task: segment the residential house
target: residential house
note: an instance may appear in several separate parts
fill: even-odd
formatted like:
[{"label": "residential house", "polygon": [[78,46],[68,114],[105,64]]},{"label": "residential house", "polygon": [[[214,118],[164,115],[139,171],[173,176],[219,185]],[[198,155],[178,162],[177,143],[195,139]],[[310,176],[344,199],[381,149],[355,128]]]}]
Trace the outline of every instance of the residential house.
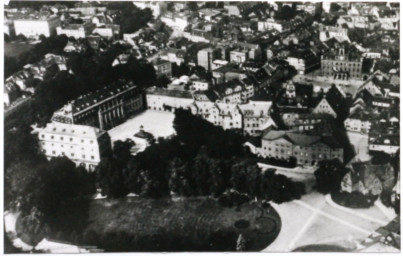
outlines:
[{"label": "residential house", "polygon": [[296,69],[299,74],[304,74],[308,73],[317,68],[320,66],[320,61],[318,57],[311,51],[306,49],[307,50],[297,50],[291,51],[286,60],[288,62],[290,66],[292,66]]},{"label": "residential house", "polygon": [[317,114],[327,114],[332,116],[335,118],[339,117],[345,114],[346,109],[345,108],[345,96],[343,92],[336,85],[332,85],[332,86],[328,91],[326,94],[319,102],[313,110],[312,113]]},{"label": "residential house", "polygon": [[272,157],[272,158],[288,160],[292,157],[296,158],[298,165],[313,165],[318,163],[319,161],[327,159],[338,159],[343,162],[343,149],[337,141],[331,136],[323,136],[300,134],[302,133],[279,130],[274,130],[273,128],[269,128],[263,131],[262,137],[261,148],[257,150],[258,154],[263,157]]},{"label": "residential house", "polygon": [[271,119],[270,115],[272,103],[271,101],[266,102],[260,101],[251,101],[246,104],[242,104],[238,105],[239,108],[242,115],[243,125],[243,130],[244,134],[252,135],[253,136],[260,135],[263,130],[267,128],[271,123]]},{"label": "residential house", "polygon": [[192,95],[190,91],[184,90],[172,90],[161,88],[151,87],[146,90],[146,94],[147,104],[148,109],[163,111],[173,111],[178,108],[189,109],[192,104],[194,100]]},{"label": "residential house", "polygon": [[399,135],[383,135],[379,134],[379,136],[374,139],[375,140],[369,141],[369,151],[373,151],[384,152],[388,154],[393,155],[397,153],[400,147]]},{"label": "residential house", "polygon": [[164,76],[169,77],[167,78],[172,77],[172,66],[171,62],[159,58],[159,59],[154,60],[152,63],[154,68],[156,72],[157,77]]}]

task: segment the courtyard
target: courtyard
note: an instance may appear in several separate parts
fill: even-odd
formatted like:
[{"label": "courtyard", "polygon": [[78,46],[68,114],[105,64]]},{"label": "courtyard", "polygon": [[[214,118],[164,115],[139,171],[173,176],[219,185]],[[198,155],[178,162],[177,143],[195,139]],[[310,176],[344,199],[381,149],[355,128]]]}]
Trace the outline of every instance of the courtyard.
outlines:
[{"label": "courtyard", "polygon": [[108,131],[112,142],[119,140],[125,141],[123,140],[129,139],[133,140],[137,144],[144,144],[145,141],[135,137],[134,134],[140,131],[140,127],[143,126],[144,131],[148,132],[154,135],[155,138],[162,137],[167,137],[174,134],[176,132],[173,128],[173,122],[175,115],[171,112],[166,112],[150,110],[147,110],[129,119],[125,122],[115,127]]}]

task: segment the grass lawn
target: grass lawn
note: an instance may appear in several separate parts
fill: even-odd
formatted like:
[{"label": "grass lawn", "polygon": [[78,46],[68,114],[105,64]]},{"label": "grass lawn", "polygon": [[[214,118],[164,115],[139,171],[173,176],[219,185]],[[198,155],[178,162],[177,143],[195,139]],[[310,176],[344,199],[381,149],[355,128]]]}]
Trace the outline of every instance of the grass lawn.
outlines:
[{"label": "grass lawn", "polygon": [[10,43],[4,42],[4,53],[6,57],[17,57],[21,54],[29,50],[34,46],[27,43]]},{"label": "grass lawn", "polygon": [[368,208],[374,205],[375,200],[379,197],[378,196],[374,196],[368,195],[366,196],[360,193],[356,192],[350,193],[344,192],[340,192],[338,193],[332,193],[331,196],[332,200],[336,203],[342,206],[352,208]]},{"label": "grass lawn", "polygon": [[[88,245],[95,246],[108,252],[143,252],[148,251],[152,252],[215,251],[235,251],[238,235],[242,234],[246,242],[246,251],[261,251],[274,241],[280,232],[281,224],[280,215],[271,207],[262,208],[253,203],[247,203],[238,208],[229,208],[220,206],[215,199],[205,198],[155,199],[148,199],[133,197],[118,199],[104,199],[92,200],[89,206],[89,210],[80,210],[84,213],[69,211],[68,216],[61,218],[66,225],[76,226],[81,225],[78,231],[64,233],[53,230],[47,239],[55,239],[79,245]],[[21,218],[17,219],[17,231],[21,239],[29,244],[32,240],[30,236],[22,233]]]},{"label": "grass lawn", "polygon": [[[281,219],[273,207],[262,208],[253,203],[248,203],[238,208],[221,207],[215,199],[201,197],[197,198],[161,199],[149,199],[134,197],[128,197],[120,199],[99,199],[91,201],[88,211],[81,207],[76,207],[77,212],[69,210],[67,215],[62,218],[65,231],[69,228],[65,226],[76,226],[76,231],[67,233],[54,230],[47,238],[59,240],[79,245],[88,245],[95,246],[108,252],[147,252],[220,251],[235,251],[237,239],[240,233],[246,239],[246,251],[261,251],[273,242],[279,234],[281,227]],[[33,237],[22,233],[21,218],[17,219],[17,231],[23,241],[30,243]]]},{"label": "grass lawn", "polygon": [[[95,200],[91,203],[89,214],[89,224],[84,232],[84,243],[95,245],[110,252],[115,251],[235,251],[236,242],[239,234],[243,234],[247,242],[247,249],[253,251],[259,251],[268,246],[277,236],[280,230],[281,224],[280,218],[273,208],[264,209],[252,204],[246,204],[238,209],[221,207],[214,199],[198,198],[174,199],[160,199],[156,200],[136,198],[126,198],[114,200],[109,199]],[[233,225],[240,220],[245,220],[249,225],[240,230]]]}]

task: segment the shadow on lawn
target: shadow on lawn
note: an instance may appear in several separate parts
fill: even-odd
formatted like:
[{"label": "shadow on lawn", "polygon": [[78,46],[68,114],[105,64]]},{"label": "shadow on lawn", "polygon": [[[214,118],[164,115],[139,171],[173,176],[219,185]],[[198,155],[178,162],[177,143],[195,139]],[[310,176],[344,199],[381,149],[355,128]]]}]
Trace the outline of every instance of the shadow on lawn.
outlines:
[{"label": "shadow on lawn", "polygon": [[[130,199],[106,200],[98,200],[90,206],[90,218],[94,221],[84,230],[82,243],[94,245],[108,252],[149,252],[220,251],[236,251],[236,244],[239,234],[243,235],[246,241],[246,251],[261,251],[274,241],[280,232],[281,224],[280,217],[274,209],[270,207],[264,209],[252,203],[248,203],[238,208],[225,208],[219,205],[216,200],[207,198],[187,198],[174,203],[171,199],[150,200],[152,199]],[[115,204],[116,200],[120,203]]]}]

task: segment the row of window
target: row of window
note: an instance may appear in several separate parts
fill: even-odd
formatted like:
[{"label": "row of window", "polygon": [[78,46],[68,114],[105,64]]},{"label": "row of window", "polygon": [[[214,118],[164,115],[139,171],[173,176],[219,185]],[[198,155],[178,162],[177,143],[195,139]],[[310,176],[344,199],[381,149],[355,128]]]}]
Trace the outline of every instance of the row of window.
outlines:
[{"label": "row of window", "polygon": [[[54,151],[51,151],[52,156],[53,155],[56,155],[57,154],[56,151],[52,150]],[[90,158],[92,160],[96,159],[95,158],[95,156],[91,155]],[[75,153],[71,153],[70,156],[71,157],[75,157]],[[45,154],[48,152],[44,149],[41,151]],[[86,155],[82,155],[82,158],[80,159],[86,159]],[[61,156],[65,156],[65,153],[63,152],[60,153]]]},{"label": "row of window", "polygon": [[[79,141],[79,139],[73,139],[75,138],[70,137],[68,140],[70,142],[75,142],[77,140]],[[47,137],[43,134],[41,134],[41,139],[45,139]],[[54,140],[55,138],[54,134],[53,136],[52,134],[50,137],[51,140]],[[58,138],[62,141],[64,141],[64,137],[62,136],[61,136]],[[89,144],[93,144],[94,141],[92,140],[88,141],[91,143]],[[85,140],[83,139],[81,139],[81,143],[84,143]],[[67,140],[68,136],[66,139]]]}]

